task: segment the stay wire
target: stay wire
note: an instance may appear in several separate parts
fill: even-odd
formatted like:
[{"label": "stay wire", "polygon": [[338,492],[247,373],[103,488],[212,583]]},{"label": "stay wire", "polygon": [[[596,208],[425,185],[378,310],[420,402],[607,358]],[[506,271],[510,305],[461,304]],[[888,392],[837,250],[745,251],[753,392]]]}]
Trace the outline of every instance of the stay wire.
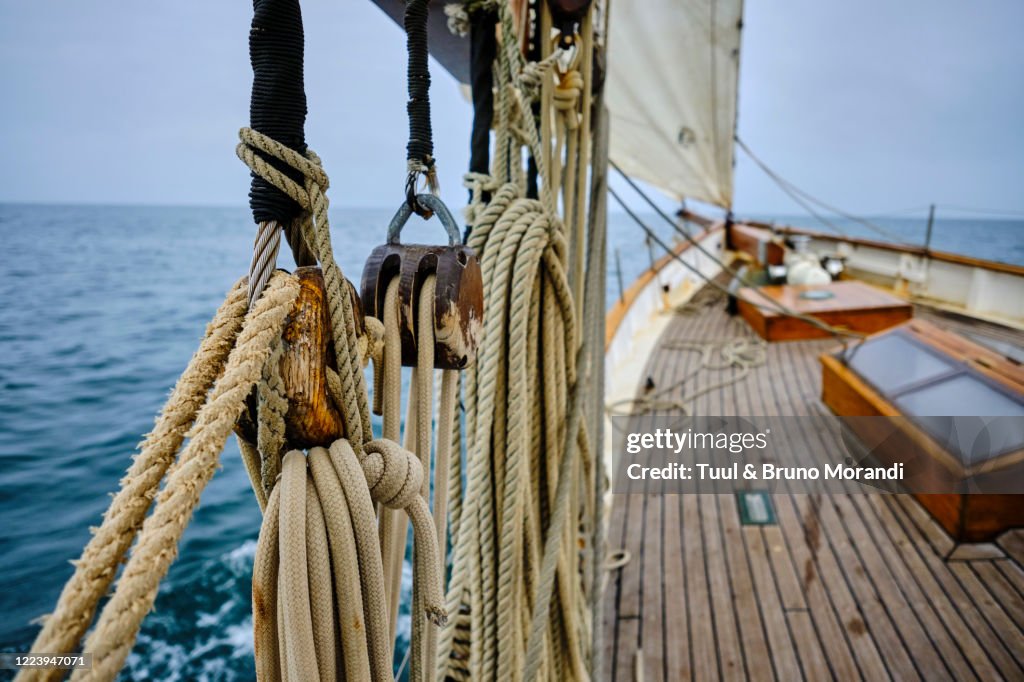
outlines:
[{"label": "stay wire", "polygon": [[971,213],[996,216],[1010,218],[1024,218],[1024,212],[1017,210],[1006,210],[995,208],[970,207],[942,204],[936,206],[939,208],[967,213]]},{"label": "stay wire", "polygon": [[908,244],[903,238],[871,221],[842,210],[817,198],[783,178],[756,155],[752,151],[738,135],[734,138],[737,144],[760,169],[764,172],[789,196],[818,220],[840,234],[847,234],[844,230],[827,219],[808,205],[807,201],[813,203],[845,219],[858,223],[896,243]]},{"label": "stay wire", "polygon": [[[725,286],[706,275],[684,259],[655,233],[622,199],[610,185],[607,191],[645,233],[648,237],[672,258],[680,263],[706,283],[728,295],[761,309],[773,309],[786,316],[803,321],[828,333],[846,346],[845,338],[864,339],[863,334],[827,324],[815,317],[798,312],[773,299],[763,295],[764,301],[758,302],[730,290]],[[700,251],[709,257],[726,272],[745,286],[757,290],[757,286],[706,249],[694,238],[675,226],[677,232],[681,234]]]}]

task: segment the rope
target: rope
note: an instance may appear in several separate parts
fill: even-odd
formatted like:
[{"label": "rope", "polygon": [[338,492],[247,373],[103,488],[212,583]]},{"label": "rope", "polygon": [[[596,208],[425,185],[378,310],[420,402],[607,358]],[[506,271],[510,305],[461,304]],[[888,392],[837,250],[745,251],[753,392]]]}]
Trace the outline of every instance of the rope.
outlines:
[{"label": "rope", "polygon": [[359,560],[361,589],[364,594],[363,601],[367,625],[366,629],[374,680],[391,679],[391,640],[387,637],[388,625],[380,547],[377,543],[376,520],[373,501],[356,455],[349,442],[343,440],[334,442],[328,451],[337,477],[344,489],[351,513]]},{"label": "rope", "polygon": [[285,446],[285,418],[288,408],[288,404],[280,371],[280,362],[283,349],[283,345],[279,340],[262,373],[262,379],[257,388],[257,446],[260,464],[260,475],[257,487],[262,494],[258,493],[257,497],[267,498],[274,486],[281,471],[281,459]]},{"label": "rope", "polygon": [[[158,487],[217,377],[221,374],[242,325],[246,309],[245,280],[240,280],[233,287],[207,327],[205,335],[157,418],[153,429],[142,443],[99,527],[92,530],[93,535],[78,560],[74,561],[75,571],[62,590],[52,614],[48,616],[32,647],[32,651],[60,653],[74,652],[93,618],[98,602],[107,592],[157,492]],[[49,680],[59,676],[59,671],[33,669],[20,672],[18,680]]]},{"label": "rope", "polygon": [[901,244],[908,244],[903,238],[871,221],[854,215],[821,201],[783,178],[770,168],[737,136],[735,140],[737,144],[763,172],[777,184],[783,191],[824,225],[841,235],[849,236],[844,230],[822,216],[806,203],[809,201],[841,217],[859,224],[894,242]]},{"label": "rope", "polygon": [[605,570],[612,571],[622,568],[628,564],[633,559],[631,554],[627,549],[620,548],[609,553],[604,565]]},{"label": "rope", "polygon": [[[610,416],[631,416],[675,411],[685,415],[690,414],[689,405],[699,397],[743,380],[752,369],[764,365],[767,359],[766,344],[762,341],[739,337],[725,340],[703,341],[676,339],[663,342],[661,346],[666,349],[700,353],[701,358],[697,368],[670,385],[638,398],[631,398],[609,403],[606,407],[606,413]],[[703,370],[721,371],[733,368],[738,369],[729,378],[714,382],[678,397],[668,397],[685,387]]]},{"label": "rope", "polygon": [[286,657],[282,669],[287,669],[287,678],[291,680],[318,680],[319,675],[313,629],[307,569],[306,536],[306,498],[305,456],[300,452],[293,450],[284,457],[281,483],[280,536],[280,584],[284,608],[282,616],[287,637]]},{"label": "rope", "polygon": [[[415,450],[418,454],[422,469],[429,473],[421,479],[420,495],[428,512],[430,510],[426,503],[429,499],[433,395],[435,342],[434,325],[434,299],[436,288],[436,276],[430,275],[423,280],[416,305],[416,336],[417,364],[413,372],[413,385],[415,389]],[[425,662],[431,668],[434,660],[426,661],[423,646],[423,620],[413,619],[410,672],[413,679],[422,679]],[[412,609],[414,613],[422,609],[423,595],[414,588]],[[441,604],[443,599],[439,590],[436,596]]]},{"label": "rope", "polygon": [[[545,488],[554,491],[560,477],[539,462],[570,461],[562,437],[575,441],[581,432],[579,420],[570,420],[564,388],[575,383],[576,322],[565,273],[566,249],[558,223],[552,221],[538,201],[518,198],[518,188],[511,183],[501,186],[475,226],[468,244],[480,254],[485,287],[484,354],[466,374],[468,478],[457,520],[453,518],[454,559],[447,606],[453,617],[440,639],[441,675],[450,672],[446,662],[454,653],[460,666],[469,653],[468,673],[473,679],[512,678],[526,665],[531,586],[549,590],[555,577],[523,574],[528,529],[523,519],[544,517],[548,503],[536,495]],[[580,485],[589,494],[591,488],[574,476],[565,476],[562,493],[553,503],[567,519],[577,517],[578,509],[569,509],[569,481]],[[552,620],[577,621],[572,605],[558,596],[552,612],[538,611],[546,624]],[[531,319],[544,325],[545,347],[541,357],[529,355]],[[549,417],[534,438],[526,407],[541,400]],[[561,650],[578,659],[579,637],[564,637],[565,647],[548,647],[548,655],[556,658]],[[556,522],[548,537],[563,552],[573,549]],[[583,589],[576,571],[566,570],[558,579],[576,591]],[[469,632],[470,652],[460,651],[455,641],[457,630]],[[543,480],[532,481],[530,471],[538,471]]]},{"label": "rope", "polygon": [[[366,679],[370,678],[371,658],[369,643],[382,636],[386,638],[386,625],[381,629],[382,620],[374,610],[367,612],[365,605],[370,604],[363,592],[362,574],[371,578],[366,587],[371,588],[372,578],[381,572],[379,558],[375,566],[368,565],[364,571],[360,566],[358,540],[353,524],[353,516],[365,511],[348,499],[328,451],[323,448],[312,448],[309,453],[308,460],[316,492],[323,510],[328,535],[336,601],[339,634],[343,659],[342,666],[346,674]],[[382,673],[389,672],[390,661],[385,660],[381,671],[380,651],[374,650],[374,680],[387,679]],[[378,609],[384,605],[378,602]]]},{"label": "rope", "polygon": [[143,617],[152,607],[160,583],[176,554],[177,544],[199,499],[199,495],[212,476],[217,466],[219,453],[244,406],[245,398],[258,379],[270,353],[272,343],[280,334],[284,319],[298,293],[298,284],[294,277],[280,273],[272,277],[269,288],[247,315],[234,347],[229,353],[223,372],[186,435],[189,439],[157,500],[155,511],[144,522],[134,549],[113,595],[104,608],[94,629],[85,644],[85,651],[94,654],[92,670],[76,670],[72,680],[111,680],[121,667],[133,644]]},{"label": "rope", "polygon": [[249,477],[252,488],[261,512],[265,512],[268,501],[267,496],[260,482],[261,478],[261,474],[260,455],[255,445],[246,440],[236,432],[236,436],[243,464]]},{"label": "rope", "polygon": [[433,532],[433,523],[427,503],[421,494],[424,471],[417,456],[392,441],[381,439],[366,444],[366,455],[360,462],[373,499],[391,509],[403,509],[408,513],[413,525],[416,552],[415,559],[415,581],[423,590],[423,609],[431,622],[442,626],[447,619],[447,613],[441,594],[441,581],[436,536]]},{"label": "rope", "polygon": [[264,290],[275,267],[280,245],[281,230],[277,221],[265,221],[259,223],[257,235],[254,246],[253,256],[249,268],[247,297],[249,308]]},{"label": "rope", "polygon": [[[447,598],[450,620],[440,634],[437,674],[456,679],[587,679],[593,598],[589,552],[588,533],[595,511],[596,471],[582,412],[582,388],[588,380],[586,342],[594,336],[592,319],[581,329],[577,318],[581,300],[594,305],[579,275],[570,286],[568,244],[564,223],[556,212],[559,187],[574,237],[582,219],[586,163],[579,153],[589,135],[579,111],[587,83],[575,68],[552,78],[559,54],[528,66],[522,61],[508,4],[502,2],[500,16],[503,38],[497,66],[497,150],[491,177],[474,171],[465,177],[473,199],[467,213],[472,228],[468,243],[480,257],[486,304],[481,358],[463,375],[467,456],[464,472],[458,459],[452,461],[450,523],[452,566]],[[552,155],[543,147],[529,103],[535,98],[555,108],[557,132]],[[542,182],[539,199],[524,198],[526,174],[521,168],[521,146],[528,146]],[[591,259],[599,258],[601,242],[597,240]],[[583,255],[573,255],[582,274]],[[459,434],[459,419],[454,420],[452,434]]]},{"label": "rope", "polygon": [[252,593],[254,635],[254,650],[257,680],[275,682],[281,679],[281,671],[278,658],[279,648],[277,624],[278,617],[277,606],[278,601],[277,594],[279,557],[278,550],[279,528],[280,489],[275,487],[269,498],[258,538],[253,567]]},{"label": "rope", "polygon": [[333,600],[332,577],[326,523],[321,504],[311,477],[305,476],[306,496],[306,551],[308,563],[309,593],[314,646],[316,654],[316,665],[322,680],[337,680],[336,623]]}]

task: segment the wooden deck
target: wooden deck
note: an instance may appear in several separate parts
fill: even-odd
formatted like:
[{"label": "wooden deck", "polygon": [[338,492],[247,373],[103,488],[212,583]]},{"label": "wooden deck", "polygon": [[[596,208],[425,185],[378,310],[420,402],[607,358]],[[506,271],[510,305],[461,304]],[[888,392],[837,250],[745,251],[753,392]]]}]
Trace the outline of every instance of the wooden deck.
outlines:
[{"label": "wooden deck", "polygon": [[[633,558],[610,575],[604,605],[605,678],[622,682],[642,680],[886,680],[936,679],[1024,680],[1024,531],[1009,532],[996,544],[956,546],[910,496],[862,495],[813,495],[786,493],[771,496],[778,525],[743,526],[733,495],[614,495],[608,538],[609,551],[624,547]],[[722,415],[822,415],[818,354],[836,343],[824,340],[770,344],[767,363],[739,382],[699,397],[691,407],[694,413]],[[726,316],[723,303],[674,317],[661,341],[755,336],[741,319]],[[664,387],[694,371],[699,361],[695,353],[660,348],[651,357],[645,374]],[[971,322],[970,334],[1024,346],[1021,334]],[[697,387],[721,380],[736,370],[702,370],[690,380]],[[915,313],[949,328],[964,328],[964,323],[920,309]],[[790,438],[821,438],[819,431],[786,435]]]}]

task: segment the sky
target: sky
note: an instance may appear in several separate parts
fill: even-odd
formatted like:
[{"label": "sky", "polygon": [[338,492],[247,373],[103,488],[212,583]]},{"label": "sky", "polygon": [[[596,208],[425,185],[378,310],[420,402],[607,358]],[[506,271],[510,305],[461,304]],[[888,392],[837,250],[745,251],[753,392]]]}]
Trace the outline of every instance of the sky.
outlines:
[{"label": "sky", "polygon": [[[856,3],[814,0],[746,0],[741,56],[738,130],[741,138],[780,175],[817,197],[857,214],[873,215],[936,203],[1024,212],[1024,40],[1024,3],[1019,0],[866,0]],[[94,203],[244,205],[249,175],[233,153],[238,129],[247,123],[251,73],[247,49],[250,2],[92,0],[88,2],[0,0],[0,201]],[[369,1],[309,0],[302,2],[306,34],[307,140],[325,162],[333,206],[396,207],[402,198],[405,170],[405,55],[403,31]],[[456,207],[465,200],[460,178],[467,164],[471,111],[454,80],[432,61],[433,122],[443,199]],[[737,214],[798,214],[802,211],[738,150],[735,193]]]}]

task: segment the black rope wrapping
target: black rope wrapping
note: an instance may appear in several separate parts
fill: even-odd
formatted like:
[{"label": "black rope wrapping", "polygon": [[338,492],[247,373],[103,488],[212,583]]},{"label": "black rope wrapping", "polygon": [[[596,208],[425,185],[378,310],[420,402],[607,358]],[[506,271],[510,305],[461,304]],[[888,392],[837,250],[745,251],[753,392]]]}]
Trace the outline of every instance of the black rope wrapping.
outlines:
[{"label": "black rope wrapping", "polygon": [[[474,116],[471,135],[469,171],[473,173],[488,174],[490,170],[490,132],[493,124],[494,106],[493,79],[493,64],[497,56],[497,42],[496,37],[497,11],[480,9],[470,15],[470,76]],[[489,193],[484,193],[483,202],[489,201]]]},{"label": "black rope wrapping", "polygon": [[[410,162],[422,165],[428,174],[434,169],[433,146],[429,98],[430,77],[428,63],[428,46],[427,25],[429,9],[429,0],[408,0],[403,22],[407,33],[408,66],[407,73],[409,99],[407,105],[409,124],[409,139],[407,147],[407,158]],[[416,172],[410,172],[406,184],[406,194],[410,207],[421,215],[430,213],[416,202]]]},{"label": "black rope wrapping", "polygon": [[[254,14],[249,37],[250,57],[253,73],[253,82],[250,106],[250,127],[302,154],[306,153],[304,126],[307,110],[303,81],[303,59],[304,39],[301,12],[298,0],[253,0]],[[289,197],[253,172],[249,198],[254,220],[258,222],[277,221],[287,227],[300,212],[300,207]],[[302,173],[275,158],[259,153],[265,160],[301,185],[303,181]]]},{"label": "black rope wrapping", "polygon": [[[530,37],[526,57],[528,61],[536,62],[541,60],[540,20],[539,13],[532,13],[532,17],[528,14],[528,24],[527,33]],[[527,158],[526,197],[530,199],[537,199],[539,195],[539,172],[536,160],[531,152]],[[531,103],[531,112],[538,130],[541,125],[541,104],[539,100]]]}]

